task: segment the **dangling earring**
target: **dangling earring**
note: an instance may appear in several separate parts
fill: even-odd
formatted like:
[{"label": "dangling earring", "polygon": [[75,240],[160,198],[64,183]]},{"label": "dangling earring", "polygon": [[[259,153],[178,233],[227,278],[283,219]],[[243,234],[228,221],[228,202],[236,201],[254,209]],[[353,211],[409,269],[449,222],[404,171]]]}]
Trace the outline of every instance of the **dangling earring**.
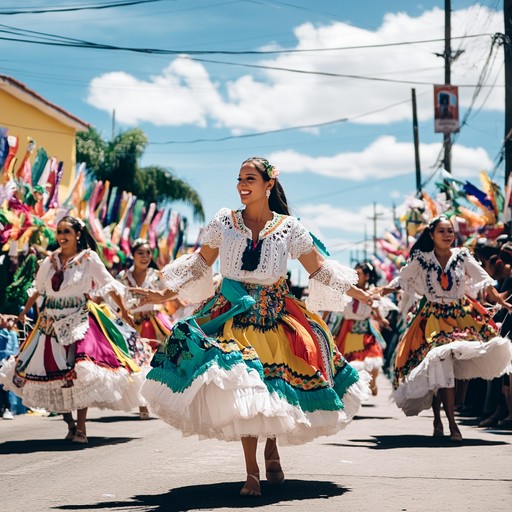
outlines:
[{"label": "dangling earring", "polygon": [[271,191],[272,190],[268,189],[266,191],[266,195],[267,199],[270,197]]}]

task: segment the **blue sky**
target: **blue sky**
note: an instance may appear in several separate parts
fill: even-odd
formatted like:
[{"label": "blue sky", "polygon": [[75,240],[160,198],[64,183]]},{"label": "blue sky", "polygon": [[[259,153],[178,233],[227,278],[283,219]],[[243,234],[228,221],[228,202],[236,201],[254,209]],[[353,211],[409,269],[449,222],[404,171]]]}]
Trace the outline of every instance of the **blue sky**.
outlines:
[{"label": "blue sky", "polygon": [[[424,181],[433,173],[442,136],[433,131],[433,85],[444,81],[443,60],[434,54],[443,51],[443,41],[392,46],[377,45],[444,38],[444,2],[307,0],[163,0],[142,5],[69,12],[7,15],[8,8],[0,6],[0,24],[9,26],[117,46],[178,50],[177,55],[153,55],[123,51],[68,48],[2,41],[0,73],[12,76],[92,125],[108,138],[112,129],[112,110],[116,111],[116,131],[140,126],[151,140],[141,163],[167,166],[198,190],[209,218],[222,206],[239,207],[235,186],[240,163],[249,156],[265,155],[281,170],[281,178],[294,213],[327,244],[333,256],[347,264],[366,233],[372,235],[371,215],[374,201],[382,215],[377,227],[379,235],[390,223],[393,203],[400,213],[406,200],[415,190],[411,118],[411,87],[417,88],[421,162]],[[498,49],[486,80],[487,85],[476,99],[472,115],[457,139],[453,154],[453,175],[477,182],[479,170],[490,169],[503,141],[504,120],[503,53]],[[475,85],[491,48],[491,34],[503,31],[502,1],[490,0],[479,2],[452,0],[452,36],[454,49],[465,50],[452,67],[452,84]],[[116,0],[65,0],[61,2],[23,0],[19,9],[107,4]],[[252,55],[186,54],[193,51],[297,50],[310,48],[317,51]],[[460,88],[461,116],[470,104],[475,87]],[[323,74],[306,74],[252,67],[246,65],[314,71]],[[183,143],[197,139],[215,139],[237,136],[226,141]],[[277,130],[285,130],[255,137],[239,136]],[[189,238],[194,239],[199,227],[192,223]],[[332,123],[318,128],[294,129],[324,123]],[[190,216],[188,208],[176,204],[178,210]],[[332,50],[356,46],[374,46],[369,48]],[[503,169],[495,177],[501,184]],[[328,76],[324,73],[353,76]],[[420,84],[400,83],[409,80]]]}]

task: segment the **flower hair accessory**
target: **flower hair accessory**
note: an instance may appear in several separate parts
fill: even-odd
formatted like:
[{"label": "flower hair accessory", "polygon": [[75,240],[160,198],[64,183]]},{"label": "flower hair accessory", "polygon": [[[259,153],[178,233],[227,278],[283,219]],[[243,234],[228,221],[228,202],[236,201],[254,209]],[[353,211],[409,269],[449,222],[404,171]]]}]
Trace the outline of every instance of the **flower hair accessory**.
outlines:
[{"label": "flower hair accessory", "polygon": [[268,160],[262,160],[262,164],[269,178],[274,179],[278,177],[279,175],[279,170],[274,166],[270,164]]},{"label": "flower hair accessory", "polygon": [[449,221],[449,219],[446,214],[441,214],[431,219],[428,225],[428,228],[431,229],[439,222],[442,221]]},{"label": "flower hair accessory", "polygon": [[85,224],[83,220],[76,218],[78,219],[76,219],[81,229],[85,228]]}]

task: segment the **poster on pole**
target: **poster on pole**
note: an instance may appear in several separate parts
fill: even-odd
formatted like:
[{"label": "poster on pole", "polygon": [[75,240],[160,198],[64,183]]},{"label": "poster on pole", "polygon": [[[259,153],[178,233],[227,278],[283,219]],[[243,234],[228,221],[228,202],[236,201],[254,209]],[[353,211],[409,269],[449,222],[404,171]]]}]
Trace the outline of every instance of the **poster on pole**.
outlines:
[{"label": "poster on pole", "polygon": [[458,87],[451,85],[434,85],[434,101],[435,123],[435,133],[447,133],[458,132],[460,128],[459,119],[458,92]]}]

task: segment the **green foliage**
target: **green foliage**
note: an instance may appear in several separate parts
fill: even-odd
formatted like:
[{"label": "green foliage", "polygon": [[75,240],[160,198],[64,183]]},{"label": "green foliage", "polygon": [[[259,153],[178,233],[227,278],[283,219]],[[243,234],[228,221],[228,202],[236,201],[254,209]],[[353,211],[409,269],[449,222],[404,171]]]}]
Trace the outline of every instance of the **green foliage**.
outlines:
[{"label": "green foliage", "polygon": [[120,133],[111,141],[105,141],[93,127],[86,132],[77,133],[77,162],[86,164],[87,174],[93,179],[110,182],[111,186],[133,193],[137,198],[147,202],[154,202],[160,205],[177,200],[191,206],[195,220],[204,221],[205,217],[202,203],[198,194],[189,184],[175,176],[170,170],[157,166],[139,167],[138,162],[143,154],[148,142],[146,134],[141,129],[132,129]]}]

